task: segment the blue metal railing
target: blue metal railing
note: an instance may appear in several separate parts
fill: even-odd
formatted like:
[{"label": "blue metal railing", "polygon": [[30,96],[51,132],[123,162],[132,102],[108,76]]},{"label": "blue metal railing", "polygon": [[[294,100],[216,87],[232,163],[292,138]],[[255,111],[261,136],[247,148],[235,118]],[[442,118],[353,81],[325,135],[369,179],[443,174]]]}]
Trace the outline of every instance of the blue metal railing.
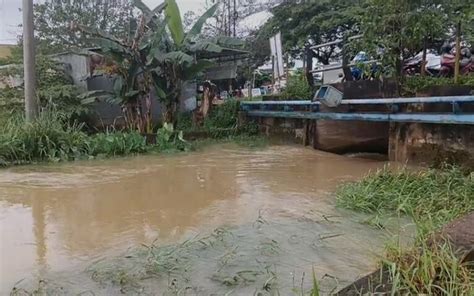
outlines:
[{"label": "blue metal railing", "polygon": [[[368,112],[361,113],[351,112],[346,113],[340,112],[320,112],[319,109],[320,102],[304,101],[245,101],[241,102],[241,109],[246,112],[248,116],[255,117],[297,118],[302,119],[355,121],[356,120],[369,121],[402,122],[428,123],[443,124],[461,124],[474,125],[474,113],[462,113],[462,106],[467,104],[474,106],[474,96],[444,96],[440,97],[423,97],[401,98],[388,98],[360,99],[342,100],[341,105],[386,105],[390,106],[402,104],[452,104],[452,112],[448,113],[396,113],[396,108],[392,108],[392,113]],[[294,108],[301,108],[306,107],[308,111],[293,111]],[[311,107],[316,105],[316,109]]]}]

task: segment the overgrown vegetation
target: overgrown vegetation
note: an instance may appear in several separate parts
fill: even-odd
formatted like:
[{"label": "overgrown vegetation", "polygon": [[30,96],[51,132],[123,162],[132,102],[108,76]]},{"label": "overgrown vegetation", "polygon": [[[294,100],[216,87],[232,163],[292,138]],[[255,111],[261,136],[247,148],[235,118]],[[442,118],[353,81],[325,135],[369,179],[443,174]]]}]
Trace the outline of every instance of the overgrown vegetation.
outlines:
[{"label": "overgrown vegetation", "polygon": [[231,138],[236,139],[241,136],[246,137],[252,137],[258,135],[258,126],[251,122],[240,126],[238,117],[239,111],[239,101],[231,99],[224,102],[224,103],[213,108],[209,115],[204,120],[202,127],[198,127],[193,124],[192,115],[191,113],[180,113],[177,128],[189,134],[203,134],[208,137],[215,139]]},{"label": "overgrown vegetation", "polygon": [[192,121],[190,116],[182,116],[179,126],[175,129],[173,125],[165,123],[156,133],[144,134],[131,130],[117,131],[113,130],[89,135],[85,132],[84,124],[72,119],[69,112],[56,108],[55,105],[46,107],[35,122],[26,123],[23,117],[15,113],[6,118],[0,128],[0,166],[4,166],[44,161],[50,161],[55,162],[134,154],[138,153],[170,151],[187,151],[216,141],[200,141],[193,143],[184,140],[185,133],[204,132],[204,138],[219,139],[227,139],[248,146],[260,146],[264,143],[257,136],[257,125],[249,124],[242,126],[238,126],[238,102],[231,100],[222,105],[216,107],[206,120],[203,128],[198,130],[192,129]]},{"label": "overgrown vegetation", "polygon": [[439,239],[428,243],[428,239],[433,237],[424,237],[418,239],[416,247],[408,249],[395,245],[388,247],[386,257],[383,262],[383,268],[389,271],[391,286],[391,295],[473,295],[474,291],[474,277],[473,266],[466,262],[462,262],[458,253],[448,241],[440,238]]},{"label": "overgrown vegetation", "polygon": [[0,165],[4,166],[15,164],[23,164],[41,161],[50,161],[54,162],[83,159],[99,156],[110,156],[121,155],[144,152],[148,149],[145,142],[144,137],[137,133],[131,132],[126,133],[116,132],[101,133],[90,136],[83,132],[81,124],[74,123],[70,123],[67,115],[58,112],[50,110],[41,113],[38,119],[32,123],[26,123],[22,117],[13,117],[0,129]]},{"label": "overgrown vegetation", "polygon": [[429,91],[430,88],[434,86],[460,85],[469,86],[474,89],[474,74],[470,74],[472,75],[461,76],[457,85],[452,78],[442,77],[418,76],[406,77],[403,83],[403,95],[415,96],[418,92]]},{"label": "overgrown vegetation", "polygon": [[91,92],[88,99],[104,99],[119,104],[124,112],[124,116],[130,128],[134,128],[142,132],[151,132],[151,93],[154,92],[164,106],[163,122],[176,124],[176,115],[179,105],[179,99],[185,82],[194,79],[204,70],[213,64],[210,60],[203,58],[206,54],[223,52],[224,46],[240,45],[240,41],[230,38],[204,39],[200,34],[207,20],[215,14],[218,4],[214,5],[199,18],[189,31],[185,33],[179,9],[175,0],[166,0],[152,10],[141,1],[137,0],[133,3],[142,13],[139,18],[129,20],[136,23],[134,28],[125,39],[110,35],[100,30],[81,25],[77,25],[76,29],[82,33],[96,38],[96,44],[102,48],[108,58],[116,65],[114,90],[110,92]]},{"label": "overgrown vegetation", "polygon": [[297,73],[297,74],[289,76],[286,87],[285,88],[281,95],[282,99],[288,100],[292,99],[293,100],[297,99],[302,100],[310,100],[313,96],[313,90],[302,73]]},{"label": "overgrown vegetation", "polygon": [[433,233],[447,223],[461,216],[474,210],[474,174],[469,174],[456,167],[446,167],[440,170],[433,169],[411,172],[407,170],[393,171],[386,168],[357,182],[344,184],[337,193],[337,199],[340,206],[358,211],[374,214],[379,217],[389,215],[408,215],[412,217],[417,226],[418,233],[414,247],[406,248],[397,244],[388,247],[386,256],[383,261],[383,268],[390,272],[389,281],[392,287],[392,293],[399,294],[460,295],[472,295],[474,291],[474,274],[471,266],[463,262],[456,250],[442,237]]},{"label": "overgrown vegetation", "polygon": [[135,131],[110,131],[89,135],[83,131],[83,125],[76,122],[71,122],[69,116],[54,109],[47,109],[40,113],[38,119],[31,123],[26,123],[23,117],[14,116],[7,120],[0,128],[0,166],[4,166],[46,161],[56,162],[65,161],[134,154],[155,151],[163,151],[176,150],[181,151],[191,149],[190,144],[183,140],[182,133],[175,133],[172,126],[166,125],[157,131],[156,136],[152,135],[156,140],[154,144],[147,143],[147,137]]},{"label": "overgrown vegetation", "polygon": [[[62,64],[54,61],[48,57],[39,55],[36,60],[37,92],[40,104],[40,108],[52,107],[53,105],[56,110],[73,119],[77,119],[85,115],[89,112],[88,106],[82,103],[79,97],[80,93],[79,89],[74,85],[72,80],[66,73]],[[11,87],[8,86],[0,91],[0,113],[4,117],[10,114],[17,114],[21,113],[24,107],[24,90],[22,85]],[[7,77],[15,77],[19,79],[23,79],[23,67],[19,64],[7,68],[0,71],[0,76]]]},{"label": "overgrown vegetation", "polygon": [[345,184],[339,190],[337,194],[338,204],[343,207],[363,212],[381,215],[391,214],[410,215],[419,224],[432,223],[435,229],[465,213],[474,210],[474,174],[466,175],[462,170],[456,167],[447,167],[441,170],[431,169],[418,172],[409,172],[408,170],[392,171],[386,168],[357,182]]}]

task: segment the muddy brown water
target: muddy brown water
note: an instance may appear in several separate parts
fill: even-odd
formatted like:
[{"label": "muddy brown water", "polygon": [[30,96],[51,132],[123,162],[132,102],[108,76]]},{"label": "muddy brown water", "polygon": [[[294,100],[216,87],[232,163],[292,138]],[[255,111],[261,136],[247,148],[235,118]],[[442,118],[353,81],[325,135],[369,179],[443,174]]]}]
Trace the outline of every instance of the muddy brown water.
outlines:
[{"label": "muddy brown water", "polygon": [[[0,295],[8,294],[14,286],[29,289],[44,285],[39,279],[44,279],[66,294],[75,294],[92,290],[95,295],[148,293],[161,295],[172,290],[188,291],[189,295],[208,295],[213,294],[245,295],[274,286],[283,296],[312,286],[312,268],[327,292],[340,287],[375,267],[385,241],[399,229],[390,232],[373,228],[360,222],[366,217],[336,208],[332,191],[344,181],[356,179],[385,165],[383,161],[344,157],[295,146],[275,146],[253,149],[228,144],[209,147],[203,151],[186,154],[135,157],[61,164],[18,167],[0,170]],[[164,275],[138,277],[134,274],[117,282],[108,272],[139,268],[143,258],[131,254],[138,254],[141,244],[158,246],[176,245],[180,250],[178,269],[183,268],[181,273],[167,270]],[[194,240],[207,247],[203,249],[187,243]]]}]

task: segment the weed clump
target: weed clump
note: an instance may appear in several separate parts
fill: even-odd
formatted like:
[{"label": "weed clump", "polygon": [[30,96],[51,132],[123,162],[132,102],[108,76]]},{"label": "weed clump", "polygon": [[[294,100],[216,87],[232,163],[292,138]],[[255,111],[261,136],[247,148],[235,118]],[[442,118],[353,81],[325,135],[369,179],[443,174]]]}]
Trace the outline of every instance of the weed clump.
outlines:
[{"label": "weed clump", "polygon": [[342,207],[368,213],[372,213],[379,217],[386,215],[410,215],[417,225],[418,234],[413,247],[409,248],[403,247],[399,244],[388,246],[386,254],[383,260],[381,269],[388,272],[388,290],[394,295],[474,295],[474,269],[463,258],[450,242],[437,232],[441,226],[461,216],[474,210],[474,177],[472,173],[468,174],[456,167],[445,166],[442,170],[429,169],[417,172],[410,172],[406,170],[395,172],[386,168],[366,177],[360,181],[346,184],[340,187],[337,193],[337,203]]},{"label": "weed clump", "polygon": [[419,238],[419,242],[415,248],[407,250],[399,246],[388,246],[386,257],[383,262],[383,266],[389,271],[391,282],[391,289],[392,295],[473,295],[474,291],[474,273],[470,265],[461,261],[456,251],[448,241],[440,238],[434,242],[428,243],[427,237],[423,236],[423,239]]},{"label": "weed clump", "polygon": [[397,172],[384,168],[358,182],[348,183],[341,186],[337,192],[337,201],[339,206],[357,211],[379,215],[388,214],[396,214],[409,215],[420,224],[428,223],[437,228],[470,211],[474,210],[474,174],[467,174],[457,167],[446,167],[440,170],[432,169],[415,172],[410,172],[405,169]]}]

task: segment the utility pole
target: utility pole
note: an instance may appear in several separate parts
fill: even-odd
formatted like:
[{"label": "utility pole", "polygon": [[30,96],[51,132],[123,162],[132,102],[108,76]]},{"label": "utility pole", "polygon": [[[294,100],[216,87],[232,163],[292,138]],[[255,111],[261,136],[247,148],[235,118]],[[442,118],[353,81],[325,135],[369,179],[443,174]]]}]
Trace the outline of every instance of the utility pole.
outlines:
[{"label": "utility pole", "polygon": [[35,120],[39,113],[36,96],[36,86],[35,63],[34,27],[33,26],[33,0],[23,0],[23,53],[24,75],[24,82],[25,110],[27,123]]}]

